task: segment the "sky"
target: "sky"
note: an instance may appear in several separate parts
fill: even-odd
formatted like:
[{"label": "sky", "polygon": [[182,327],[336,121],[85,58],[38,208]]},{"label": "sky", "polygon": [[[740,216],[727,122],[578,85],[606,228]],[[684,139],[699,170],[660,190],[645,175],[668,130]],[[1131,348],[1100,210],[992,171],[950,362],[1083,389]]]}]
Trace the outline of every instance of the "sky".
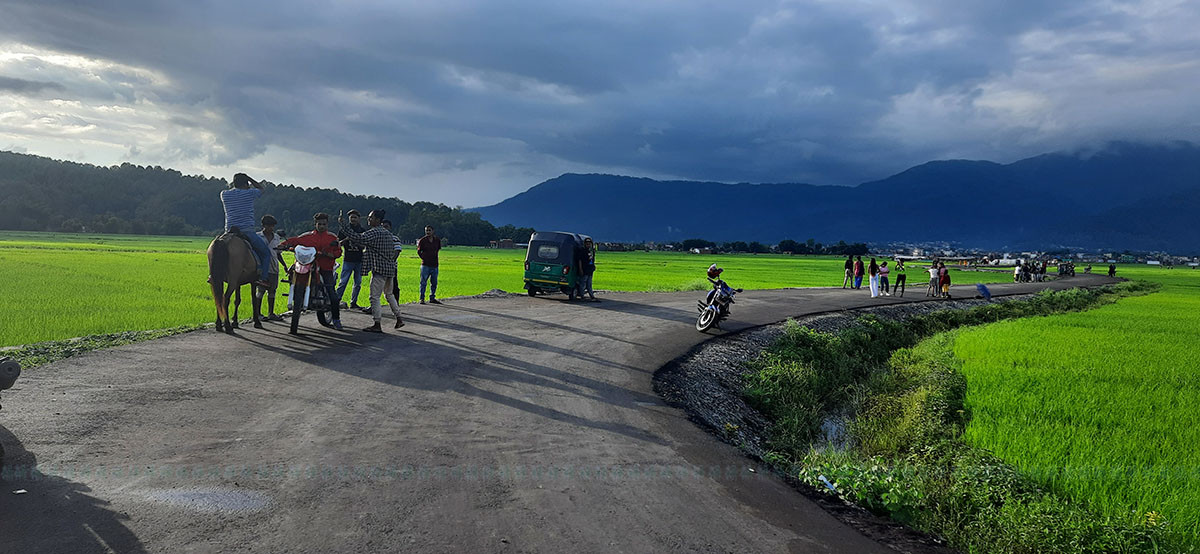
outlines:
[{"label": "sky", "polygon": [[851,185],[883,178],[933,159],[984,159],[1005,163],[1050,151],[1084,151],[1114,141],[1200,141],[1200,2],[1188,1],[775,0],[429,1],[18,1],[0,0],[0,149],[103,165],[127,162],[227,178],[237,171],[274,182],[467,206],[490,205],[563,173],[608,173],[665,179]]}]

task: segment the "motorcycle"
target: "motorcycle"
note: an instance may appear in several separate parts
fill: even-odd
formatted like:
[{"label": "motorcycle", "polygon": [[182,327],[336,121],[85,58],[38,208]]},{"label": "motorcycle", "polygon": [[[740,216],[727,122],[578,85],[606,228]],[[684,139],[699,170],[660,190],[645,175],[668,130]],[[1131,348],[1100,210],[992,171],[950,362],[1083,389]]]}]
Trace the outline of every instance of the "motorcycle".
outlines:
[{"label": "motorcycle", "polygon": [[698,302],[699,315],[696,324],[696,329],[701,332],[705,332],[714,326],[719,328],[720,323],[730,315],[730,305],[734,303],[733,296],[737,293],[744,292],[741,288],[734,289],[720,279],[707,278],[713,285],[713,289],[708,294],[705,300]]},{"label": "motorcycle", "polygon": [[316,248],[298,246],[293,249],[295,261],[288,271],[288,278],[285,282],[289,283],[288,302],[291,311],[290,334],[297,335],[300,315],[306,308],[315,311],[320,325],[327,327],[332,327],[330,298],[328,299],[316,266]]}]

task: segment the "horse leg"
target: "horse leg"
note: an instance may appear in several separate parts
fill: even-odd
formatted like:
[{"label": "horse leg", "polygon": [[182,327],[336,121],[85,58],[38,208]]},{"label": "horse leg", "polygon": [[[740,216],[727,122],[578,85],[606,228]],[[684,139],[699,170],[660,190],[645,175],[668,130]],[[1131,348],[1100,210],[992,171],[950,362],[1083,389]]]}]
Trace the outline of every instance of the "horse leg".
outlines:
[{"label": "horse leg", "polygon": [[234,328],[240,328],[240,318],[238,314],[240,305],[241,297],[240,290],[243,285],[239,285],[234,288],[234,307],[231,322]]},{"label": "horse leg", "polygon": [[224,297],[224,283],[215,279],[213,277],[211,285],[216,312],[216,322],[215,327],[217,332],[224,332],[224,324],[225,314],[223,310],[223,305],[222,300]]},{"label": "horse leg", "polygon": [[225,292],[223,296],[225,319],[225,332],[232,335],[234,332],[234,327],[229,317],[229,310],[228,310],[231,297],[236,289],[236,287],[231,284]]},{"label": "horse leg", "polygon": [[253,284],[251,285],[253,316],[253,326],[258,329],[262,329],[263,327],[260,316],[262,299],[262,296],[266,289]]}]

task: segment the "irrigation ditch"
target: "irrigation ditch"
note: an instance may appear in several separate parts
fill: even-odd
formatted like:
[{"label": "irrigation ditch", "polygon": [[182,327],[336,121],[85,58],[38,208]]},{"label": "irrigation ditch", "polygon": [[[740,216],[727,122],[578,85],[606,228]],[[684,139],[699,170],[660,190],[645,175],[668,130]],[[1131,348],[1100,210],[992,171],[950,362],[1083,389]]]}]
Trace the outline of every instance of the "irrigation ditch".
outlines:
[{"label": "irrigation ditch", "polygon": [[[747,330],[705,342],[660,369],[654,376],[654,389],[665,401],[683,409],[695,423],[771,468],[800,492],[852,527],[902,552],[951,552],[959,550],[1009,552],[1068,551],[1160,551],[1164,539],[1159,530],[1095,521],[1085,507],[1057,498],[988,453],[967,446],[960,437],[971,414],[965,408],[965,379],[939,357],[953,356],[943,343],[931,352],[912,353],[918,342],[970,325],[1095,308],[1122,297],[1152,293],[1158,286],[1142,282],[1128,282],[1092,290],[1082,289],[999,298],[916,303],[819,314]],[[979,532],[995,526],[1012,526],[1010,531]],[[840,373],[830,384],[821,371]]]}]

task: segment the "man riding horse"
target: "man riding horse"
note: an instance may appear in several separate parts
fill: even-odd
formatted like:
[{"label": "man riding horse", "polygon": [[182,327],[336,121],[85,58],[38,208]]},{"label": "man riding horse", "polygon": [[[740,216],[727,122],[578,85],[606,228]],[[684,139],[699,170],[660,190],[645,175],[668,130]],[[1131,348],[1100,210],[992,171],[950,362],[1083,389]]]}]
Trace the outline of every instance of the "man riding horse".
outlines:
[{"label": "man riding horse", "polygon": [[[235,290],[248,283],[253,284],[254,312],[255,327],[261,327],[260,319],[261,289],[266,289],[270,264],[274,262],[269,247],[261,236],[254,232],[254,203],[264,190],[263,185],[243,173],[236,173],[231,188],[223,191],[220,196],[225,212],[225,233],[210,244],[207,252],[210,272],[209,280],[212,287],[217,313],[217,330],[232,333],[238,322],[229,320],[228,309],[230,298]],[[258,256],[251,255],[251,248]]]}]

